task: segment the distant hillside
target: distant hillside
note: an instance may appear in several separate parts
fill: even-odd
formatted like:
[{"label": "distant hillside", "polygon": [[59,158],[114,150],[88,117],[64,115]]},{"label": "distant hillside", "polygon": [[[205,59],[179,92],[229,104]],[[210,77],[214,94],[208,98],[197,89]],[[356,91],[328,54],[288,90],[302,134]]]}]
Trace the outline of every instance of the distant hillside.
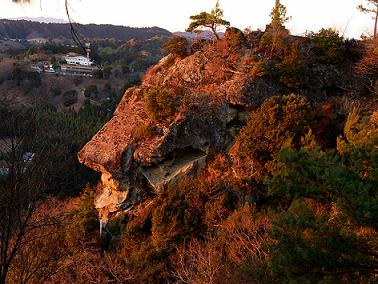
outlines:
[{"label": "distant hillside", "polygon": [[[213,37],[213,35],[211,31],[207,31],[207,30],[199,34],[198,34],[194,32],[183,32],[177,31],[179,32],[174,32],[175,35],[181,36],[191,40],[200,39],[212,39]],[[224,35],[224,33],[223,34],[222,32],[217,34],[221,37],[225,36]]]},{"label": "distant hillside", "polygon": [[35,18],[31,17],[22,17],[18,18],[12,18],[8,20],[11,20],[18,21],[22,20],[35,22],[46,23],[68,23],[68,21],[63,19],[56,18],[44,17],[39,17]]},{"label": "distant hillside", "polygon": [[[69,24],[57,23],[44,23],[22,20],[12,20],[2,19],[0,22],[0,38],[25,39],[37,38],[56,39],[67,39],[71,38],[70,28]],[[164,29],[158,27],[142,28],[136,28],[121,26],[88,24],[90,25],[80,25],[77,26],[78,31],[83,37],[93,39],[98,38],[102,39],[107,38],[113,38],[117,40],[128,40],[133,38],[142,40],[157,36],[171,36],[170,32]]]}]

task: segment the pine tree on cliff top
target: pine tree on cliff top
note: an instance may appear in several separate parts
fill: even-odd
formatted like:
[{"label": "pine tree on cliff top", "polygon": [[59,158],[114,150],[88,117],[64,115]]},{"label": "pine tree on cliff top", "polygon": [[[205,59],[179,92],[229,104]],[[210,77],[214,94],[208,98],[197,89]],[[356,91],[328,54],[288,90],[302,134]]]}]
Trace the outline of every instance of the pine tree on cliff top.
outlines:
[{"label": "pine tree on cliff top", "polygon": [[217,1],[214,8],[212,9],[210,13],[204,12],[204,11],[196,15],[190,16],[190,18],[192,21],[186,31],[188,32],[192,32],[197,30],[197,29],[201,27],[208,28],[212,31],[213,34],[216,39],[219,39],[219,35],[218,35],[217,31],[220,26],[229,26],[230,22],[223,19],[223,10],[220,8],[219,1]]}]

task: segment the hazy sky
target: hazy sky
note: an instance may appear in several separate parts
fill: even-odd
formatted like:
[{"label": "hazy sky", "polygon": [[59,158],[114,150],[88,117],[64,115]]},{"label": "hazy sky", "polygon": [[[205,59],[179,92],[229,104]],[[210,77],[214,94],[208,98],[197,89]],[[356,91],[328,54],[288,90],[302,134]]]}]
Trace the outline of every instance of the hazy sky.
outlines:
[{"label": "hazy sky", "polygon": [[[138,27],[157,26],[173,31],[183,31],[189,25],[189,16],[201,11],[210,11],[216,0],[89,0],[70,0],[72,16],[76,22],[85,23],[106,23]],[[373,21],[371,16],[360,13],[356,8],[357,4],[365,3],[365,0],[282,0],[283,4],[287,6],[288,14],[293,17],[287,26],[294,34],[300,34],[308,30],[316,31],[323,27],[331,27],[337,29],[348,37],[359,37],[362,33],[367,34],[372,33]],[[249,26],[255,29],[264,28],[269,19],[269,13],[274,4],[275,0],[220,0],[220,4],[224,10],[226,19],[230,21],[233,26],[243,29]],[[31,5],[23,5],[13,4],[11,0],[0,0],[0,18],[29,17],[50,17],[66,19],[64,8],[64,0],[42,0],[41,6],[39,0],[32,0]]]}]

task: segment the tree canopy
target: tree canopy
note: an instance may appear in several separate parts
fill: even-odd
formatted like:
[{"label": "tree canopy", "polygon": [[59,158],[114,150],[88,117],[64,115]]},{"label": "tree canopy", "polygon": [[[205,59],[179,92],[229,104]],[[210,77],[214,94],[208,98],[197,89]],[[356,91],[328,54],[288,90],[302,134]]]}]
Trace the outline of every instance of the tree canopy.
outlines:
[{"label": "tree canopy", "polygon": [[191,16],[190,18],[192,21],[186,31],[188,32],[192,32],[197,30],[201,27],[208,28],[212,31],[213,35],[219,40],[219,36],[217,31],[219,26],[229,26],[230,22],[223,19],[223,10],[220,8],[219,1],[217,1],[215,6],[211,11],[210,13],[204,12],[204,11],[196,15]]},{"label": "tree canopy", "polygon": [[286,17],[287,11],[287,10],[285,6],[279,3],[279,1],[276,1],[276,5],[275,6],[272,10],[270,16],[272,20],[272,22],[271,22],[273,26],[283,26],[284,24],[285,23],[291,19],[291,17],[287,16]]}]

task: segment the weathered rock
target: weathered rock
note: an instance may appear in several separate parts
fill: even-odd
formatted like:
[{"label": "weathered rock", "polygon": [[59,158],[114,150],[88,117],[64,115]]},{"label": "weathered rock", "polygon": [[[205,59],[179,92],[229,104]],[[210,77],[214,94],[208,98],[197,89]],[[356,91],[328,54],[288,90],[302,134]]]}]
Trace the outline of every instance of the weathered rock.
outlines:
[{"label": "weathered rock", "polygon": [[[167,68],[170,58],[165,58],[148,72],[141,86],[127,90],[110,121],[85,145],[78,155],[80,162],[93,169],[102,173],[95,200],[95,204],[103,221],[107,221],[111,215],[130,208],[140,201],[145,192],[158,190],[183,175],[196,174],[206,163],[207,156],[216,151],[229,148],[237,134],[248,118],[249,112],[267,98],[274,95],[284,95],[293,91],[280,83],[279,78],[270,76],[259,78],[253,76],[253,63],[250,59],[252,51],[251,45],[241,32],[235,29],[229,29],[224,40],[206,46],[203,50],[176,62]],[[318,99],[325,100],[329,90],[352,91],[357,89],[358,84],[351,74],[349,80],[343,80],[344,69],[350,67],[341,66],[318,66],[305,71],[305,87],[298,90],[299,94],[314,100]],[[165,88],[176,103],[175,115],[157,123],[151,120],[144,99],[144,92],[150,88]],[[152,135],[141,137],[135,134],[152,125],[159,130]],[[241,45],[236,48],[230,40],[240,36]]]}]

